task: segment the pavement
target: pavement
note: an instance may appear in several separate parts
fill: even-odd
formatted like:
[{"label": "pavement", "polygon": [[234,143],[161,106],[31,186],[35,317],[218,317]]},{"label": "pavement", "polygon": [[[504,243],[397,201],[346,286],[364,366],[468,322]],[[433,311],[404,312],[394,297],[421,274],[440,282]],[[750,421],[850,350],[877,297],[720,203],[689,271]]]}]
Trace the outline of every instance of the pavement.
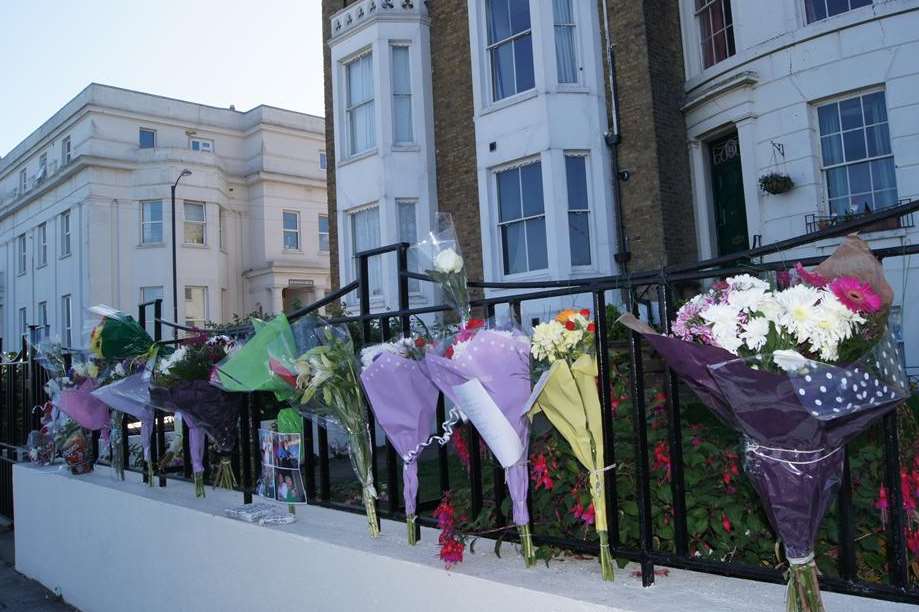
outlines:
[{"label": "pavement", "polygon": [[60,598],[40,584],[18,573],[15,569],[15,550],[14,535],[12,527],[4,518],[0,516],[0,611],[31,612],[79,612],[77,609],[63,602]]}]

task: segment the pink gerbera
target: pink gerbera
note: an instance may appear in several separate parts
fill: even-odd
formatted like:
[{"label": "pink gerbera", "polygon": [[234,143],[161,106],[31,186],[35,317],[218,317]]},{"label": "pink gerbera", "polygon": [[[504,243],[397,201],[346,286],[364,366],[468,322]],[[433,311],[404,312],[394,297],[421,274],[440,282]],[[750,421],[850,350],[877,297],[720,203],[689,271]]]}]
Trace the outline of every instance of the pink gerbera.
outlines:
[{"label": "pink gerbera", "polygon": [[873,313],[881,310],[882,302],[880,296],[873,290],[869,283],[860,281],[856,278],[847,276],[836,278],[830,285],[830,289],[839,300],[851,311]]}]

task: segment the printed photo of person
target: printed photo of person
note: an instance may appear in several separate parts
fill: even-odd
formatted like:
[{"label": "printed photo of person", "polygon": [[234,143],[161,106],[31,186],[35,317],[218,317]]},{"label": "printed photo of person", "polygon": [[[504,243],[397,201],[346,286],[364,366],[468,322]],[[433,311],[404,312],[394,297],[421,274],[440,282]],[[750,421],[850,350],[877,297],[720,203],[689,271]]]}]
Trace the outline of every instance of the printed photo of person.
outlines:
[{"label": "printed photo of person", "polygon": [[272,499],[276,499],[276,478],[274,468],[267,466],[263,466],[262,473],[257,485],[256,494],[260,496]]},{"label": "printed photo of person", "polygon": [[276,434],[274,442],[274,465],[279,468],[299,469],[300,434]]},{"label": "printed photo of person", "polygon": [[290,503],[305,503],[306,499],[305,490],[299,470],[285,469],[278,469],[276,472],[276,499],[281,502]]},{"label": "printed photo of person", "polygon": [[274,465],[273,456],[273,439],[274,433],[270,430],[264,429],[260,429],[259,434],[261,454],[261,462],[263,465],[270,466]]}]

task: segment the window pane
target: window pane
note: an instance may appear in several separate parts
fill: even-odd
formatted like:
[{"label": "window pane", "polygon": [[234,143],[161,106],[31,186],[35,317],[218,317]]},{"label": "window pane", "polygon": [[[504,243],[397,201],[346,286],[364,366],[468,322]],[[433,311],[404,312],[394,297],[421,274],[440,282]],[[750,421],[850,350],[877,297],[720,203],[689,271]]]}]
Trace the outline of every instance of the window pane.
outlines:
[{"label": "window pane", "polygon": [[489,44],[502,40],[510,36],[511,31],[510,26],[510,18],[508,10],[508,0],[489,0],[487,10],[489,40]]},{"label": "window pane", "polygon": [[847,132],[843,132],[843,142],[846,161],[854,161],[866,158],[866,149],[864,131],[859,129]]},{"label": "window pane", "polygon": [[843,162],[842,142],[840,134],[835,134],[821,139],[822,156],[824,166],[828,166],[838,164]]},{"label": "window pane", "polygon": [[520,190],[519,181],[519,169],[514,169],[497,173],[498,203],[499,201],[499,219],[501,222],[521,218]]},{"label": "window pane", "polygon": [[548,260],[546,239],[545,218],[542,217],[526,221],[527,244],[529,259],[529,270],[547,269],[548,265]]},{"label": "window pane", "polygon": [[895,166],[893,158],[885,158],[887,159],[878,160],[871,162],[872,186],[874,190],[891,189],[896,189],[896,183]]},{"label": "window pane", "polygon": [[284,248],[288,250],[299,250],[299,236],[298,232],[292,231],[284,231]]},{"label": "window pane", "polygon": [[871,183],[868,162],[856,164],[848,166],[848,172],[850,193],[857,194],[871,191]]},{"label": "window pane", "polygon": [[297,213],[293,212],[283,212],[283,226],[284,230],[298,230],[298,217]]},{"label": "window pane", "polygon": [[860,194],[853,196],[850,200],[850,205],[849,212],[853,214],[865,213],[874,210],[873,198],[871,194]]},{"label": "window pane", "polygon": [[148,222],[162,222],[162,206],[161,202],[146,202],[144,205],[144,220]]},{"label": "window pane", "polygon": [[523,192],[522,198],[523,210],[523,216],[530,216],[542,214],[544,211],[541,163],[535,163],[524,166],[520,169]]},{"label": "window pane", "polygon": [[556,26],[555,31],[555,40],[557,64],[557,77],[559,83],[576,83],[578,80],[578,71],[575,47],[575,41],[574,37],[575,33],[574,27],[564,26]]},{"label": "window pane", "polygon": [[873,2],[873,0],[850,0],[850,5],[852,9],[871,5]]},{"label": "window pane", "polygon": [[805,7],[807,23],[811,23],[826,18],[826,9],[825,0],[805,0]]},{"label": "window pane", "polygon": [[393,93],[411,93],[409,61],[409,48],[405,46],[393,46]]},{"label": "window pane", "polygon": [[492,50],[492,68],[494,99],[499,100],[515,93],[514,84],[514,72],[513,43],[506,43]]},{"label": "window pane", "polygon": [[828,193],[830,198],[836,198],[850,194],[848,186],[848,175],[845,167],[829,169],[827,172]]},{"label": "window pane", "polygon": [[865,124],[870,125],[887,121],[887,113],[886,109],[885,96],[884,92],[876,92],[878,93],[868,94],[862,98],[864,107]]},{"label": "window pane", "polygon": [[724,30],[715,34],[713,39],[715,63],[720,62],[728,57],[727,48],[727,39]]},{"label": "window pane", "polygon": [[393,100],[394,126],[394,139],[396,143],[409,143],[413,142],[413,137],[411,107],[411,97],[403,95],[396,95]]},{"label": "window pane", "polygon": [[184,239],[187,244],[204,244],[205,230],[205,224],[193,222],[186,222],[184,225]]},{"label": "window pane", "polygon": [[582,156],[566,156],[566,167],[568,198],[568,210],[586,210],[589,208],[588,204],[586,170],[586,158]]},{"label": "window pane", "polygon": [[897,205],[898,201],[898,195],[897,190],[893,189],[894,190],[887,190],[875,192],[875,205],[876,209],[884,208]]},{"label": "window pane", "polygon": [[713,41],[709,38],[705,38],[702,43],[703,59],[704,65],[706,68],[712,66],[715,62],[714,58],[714,54]]},{"label": "window pane", "polygon": [[509,0],[511,31],[517,33],[530,29],[530,15],[529,0]]},{"label": "window pane", "polygon": [[143,229],[143,234],[142,243],[155,243],[163,241],[162,230],[162,224],[144,224]]},{"label": "window pane", "polygon": [[848,210],[849,202],[848,198],[839,198],[841,199],[830,200],[830,210],[832,214],[841,215],[847,214]]},{"label": "window pane", "polygon": [[873,157],[891,154],[888,126],[887,122],[877,125],[866,128],[867,145],[868,156]]},{"label": "window pane", "polygon": [[712,31],[717,33],[725,28],[725,25],[722,1],[718,0],[710,5],[712,6],[708,9],[711,17],[712,26]]},{"label": "window pane", "polygon": [[185,202],[184,206],[185,212],[185,220],[187,221],[204,222],[204,205],[200,204],[194,204]]},{"label": "window pane", "polygon": [[838,105],[834,103],[823,106],[818,109],[819,128],[821,135],[826,135],[840,131],[838,111]]},{"label": "window pane", "polygon": [[349,106],[353,106],[372,98],[372,56],[368,54],[359,59],[352,62],[347,66],[348,98],[348,102]]},{"label": "window pane", "polygon": [[516,92],[522,92],[535,88],[533,60],[532,37],[528,34],[517,39],[514,43],[515,62],[516,72]]},{"label": "window pane", "polygon": [[[409,201],[399,201],[398,206],[399,232],[399,240],[403,242],[414,243],[417,241],[417,232],[416,221],[415,202]],[[420,272],[421,270],[418,260],[418,252],[414,249],[410,249],[407,254],[408,260],[408,270],[415,272]],[[409,287],[410,291],[418,291],[420,288],[420,282],[416,279],[409,279]]]},{"label": "window pane", "polygon": [[502,227],[502,238],[504,257],[504,270],[505,274],[514,274],[526,271],[526,250],[524,234],[524,224],[521,222],[510,224]]},{"label": "window pane", "polygon": [[155,131],[141,129],[139,133],[139,144],[140,148],[155,148]]},{"label": "window pane", "polygon": [[[355,253],[380,246],[379,208],[371,208],[352,214],[352,245]],[[368,260],[370,290],[371,294],[376,295],[382,294],[381,276],[382,272],[380,256],[376,256]],[[358,261],[355,259],[355,271]]]},{"label": "window pane", "polygon": [[568,214],[569,228],[569,239],[571,259],[571,266],[591,265],[590,235],[589,226],[589,214],[585,212],[572,212]]},{"label": "window pane", "polygon": [[846,12],[849,10],[849,0],[827,0],[828,12],[829,16],[832,16]]},{"label": "window pane", "polygon": [[185,287],[185,313],[186,325],[191,326],[201,325],[205,322],[207,317],[206,298],[206,288],[202,287]]},{"label": "window pane", "polygon": [[329,233],[329,222],[328,217],[324,216],[319,216],[319,233]]},{"label": "window pane", "polygon": [[373,111],[374,107],[373,103],[368,103],[352,110],[350,114],[351,120],[351,154],[357,154],[363,152],[372,148],[375,144],[374,124]]},{"label": "window pane", "polygon": [[570,24],[574,22],[571,0],[553,0],[553,10],[554,22],[556,25],[563,24]]},{"label": "window pane", "polygon": [[861,105],[861,98],[855,98],[840,102],[839,105],[841,117],[842,127],[845,130],[857,128],[863,125]]}]

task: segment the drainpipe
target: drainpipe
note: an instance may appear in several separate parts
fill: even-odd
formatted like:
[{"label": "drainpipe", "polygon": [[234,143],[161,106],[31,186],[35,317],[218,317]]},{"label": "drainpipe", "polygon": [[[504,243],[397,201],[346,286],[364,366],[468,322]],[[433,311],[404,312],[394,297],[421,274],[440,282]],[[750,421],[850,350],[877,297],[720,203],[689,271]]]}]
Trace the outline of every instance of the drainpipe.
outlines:
[{"label": "drainpipe", "polygon": [[614,46],[610,30],[608,0],[601,0],[603,6],[604,30],[606,45],[607,74],[609,86],[609,96],[611,107],[611,122],[608,130],[604,135],[605,141],[610,150],[610,160],[613,185],[614,205],[613,210],[615,230],[617,236],[618,248],[614,258],[619,267],[619,274],[628,274],[628,263],[631,257],[628,247],[628,241],[625,231],[621,198],[621,190],[618,159],[618,148],[621,138],[619,127],[619,114],[616,81]]}]

